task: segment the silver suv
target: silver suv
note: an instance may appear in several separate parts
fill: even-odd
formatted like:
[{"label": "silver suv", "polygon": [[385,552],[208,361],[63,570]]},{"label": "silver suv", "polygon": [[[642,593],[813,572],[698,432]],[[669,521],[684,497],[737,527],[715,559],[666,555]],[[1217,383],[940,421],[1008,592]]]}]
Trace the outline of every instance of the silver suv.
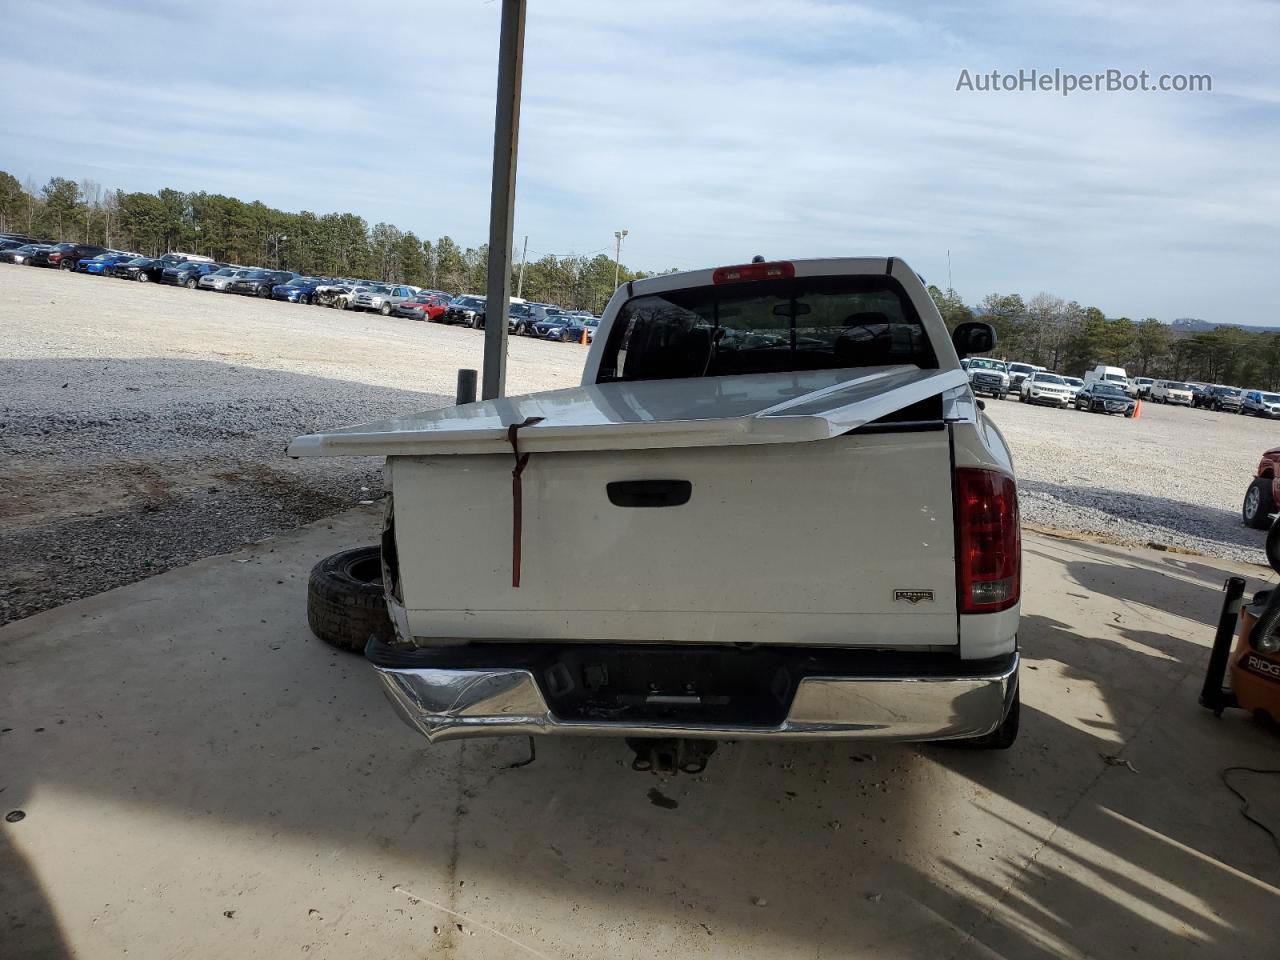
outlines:
[{"label": "silver suv", "polygon": [[197,283],[198,289],[225,292],[231,280],[247,276],[252,271],[247,268],[226,267],[201,276]]},{"label": "silver suv", "polygon": [[350,304],[351,309],[362,311],[375,311],[384,316],[389,316],[395,306],[402,302],[413,298],[416,294],[410,287],[402,285],[379,284],[361,287],[357,290]]}]

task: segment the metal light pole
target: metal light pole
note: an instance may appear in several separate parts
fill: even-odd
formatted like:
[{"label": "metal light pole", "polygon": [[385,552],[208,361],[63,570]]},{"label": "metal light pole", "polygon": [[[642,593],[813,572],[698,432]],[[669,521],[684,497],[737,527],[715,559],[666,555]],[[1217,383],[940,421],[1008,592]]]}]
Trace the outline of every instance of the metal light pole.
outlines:
[{"label": "metal light pole", "polygon": [[616,291],[619,282],[620,272],[620,253],[622,241],[628,234],[629,230],[623,229],[620,231],[615,231],[614,235],[616,240],[615,267],[615,279],[614,286]]},{"label": "metal light pole", "polygon": [[286,241],[289,239],[287,235],[273,235],[273,239],[275,248],[275,258],[277,270],[281,267],[280,250],[280,241]]},{"label": "metal light pole", "polygon": [[522,256],[518,276],[516,295],[517,299],[522,297],[523,280],[525,273],[525,269],[527,258],[527,246],[528,236],[526,235],[524,239]]},{"label": "metal light pole", "polygon": [[485,344],[483,366],[482,399],[495,399],[505,394],[511,266],[513,213],[517,162],[526,0],[503,0],[497,83],[486,301]]}]

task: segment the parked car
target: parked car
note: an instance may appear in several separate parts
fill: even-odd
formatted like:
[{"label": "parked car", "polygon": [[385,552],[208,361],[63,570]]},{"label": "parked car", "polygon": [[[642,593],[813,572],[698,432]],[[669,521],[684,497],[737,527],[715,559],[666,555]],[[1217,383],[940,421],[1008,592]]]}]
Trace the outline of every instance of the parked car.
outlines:
[{"label": "parked car", "polygon": [[235,279],[241,277],[246,277],[253,271],[249,268],[229,267],[223,267],[217,270],[205,274],[198,279],[197,288],[201,290],[209,290],[219,292],[225,292],[228,285]]},{"label": "parked car", "polygon": [[1136,392],[1136,396],[1140,398],[1149,398],[1151,394],[1151,390],[1152,386],[1155,382],[1153,378],[1145,377],[1132,378],[1132,384]]},{"label": "parked car", "polygon": [[540,337],[548,337],[568,320],[568,312],[557,306],[539,303],[529,303],[529,314],[519,332],[529,336]]},{"label": "parked car", "polygon": [[287,283],[278,285],[272,288],[271,295],[273,299],[309,305],[315,303],[315,292],[317,288],[326,283],[325,279],[310,277],[299,277]]},{"label": "parked car", "polygon": [[1074,401],[1079,392],[1083,388],[1084,384],[1083,379],[1076,377],[1063,375],[1062,378],[1071,391],[1071,400]]},{"label": "parked car", "polygon": [[392,313],[397,316],[407,317],[417,320],[435,320],[442,316],[448,308],[449,300],[438,295],[432,294],[420,294],[410,299],[401,301],[394,306]]},{"label": "parked car", "polygon": [[510,332],[532,336],[534,324],[566,313],[561,308],[550,305],[534,302],[522,301],[518,303],[513,302],[508,311],[508,327]]},{"label": "parked car", "polygon": [[111,252],[108,248],[98,245],[74,243],[60,243],[36,252],[31,258],[30,265],[43,266],[74,271],[80,260],[95,257],[101,254]]},{"label": "parked car", "polygon": [[974,394],[986,394],[1003,401],[1010,389],[1010,379],[1007,368],[1007,364],[1002,361],[984,357],[971,357],[967,367],[967,373],[970,386]]},{"label": "parked car", "polygon": [[139,257],[131,260],[121,261],[109,267],[105,272],[110,276],[122,279],[135,280],[141,282],[159,282],[166,264],[160,258]]},{"label": "parked car", "polygon": [[213,258],[208,256],[177,251],[164,254],[160,259],[167,264],[175,264],[187,262],[193,262],[214,263]]},{"label": "parked car", "polygon": [[11,250],[14,250],[30,244],[30,242],[15,238],[0,238],[0,253]]},{"label": "parked car", "polygon": [[313,293],[313,302],[318,305],[344,310],[349,307],[353,294],[354,287],[346,283],[329,283],[317,286]]},{"label": "parked car", "polygon": [[1247,415],[1251,414],[1257,416],[1271,418],[1280,416],[1280,394],[1254,390],[1245,392],[1240,413]]},{"label": "parked car", "polygon": [[1073,391],[1059,375],[1046,371],[1036,371],[1022,381],[1019,392],[1019,399],[1025,403],[1053,405],[1065,409],[1073,400]]},{"label": "parked car", "polygon": [[1208,389],[1208,401],[1207,405],[1210,409],[1227,412],[1236,413],[1240,412],[1243,399],[1243,393],[1239,388],[1223,385],[1214,385]]},{"label": "parked car", "polygon": [[358,289],[350,304],[350,308],[355,310],[376,312],[383,316],[389,316],[396,305],[415,296],[415,292],[405,285],[379,284]]},{"label": "parked car", "polygon": [[1077,394],[1074,403],[1077,410],[1109,414],[1121,414],[1130,418],[1134,415],[1136,400],[1130,397],[1119,384],[1102,380],[1095,380],[1091,382],[1086,380],[1085,384]]},{"label": "parked car", "polygon": [[579,314],[569,314],[565,313],[549,322],[556,322],[560,324],[558,331],[552,331],[547,334],[547,339],[557,339],[563,342],[581,343],[585,334],[588,344],[592,341],[599,322],[595,317],[584,317]]},{"label": "parked car", "polygon": [[48,245],[38,244],[24,244],[19,246],[0,252],[0,262],[5,262],[17,265],[28,265],[31,258],[43,250],[48,249]]},{"label": "parked car", "polygon": [[534,320],[526,325],[526,334],[540,338],[558,340],[566,339],[564,332],[565,328],[572,322],[572,318],[566,313],[558,308],[547,308],[542,319]]},{"label": "parked car", "polygon": [[111,266],[120,263],[139,258],[137,253],[129,253],[111,252],[80,260],[77,269],[81,272],[93,275],[105,275]]},{"label": "parked car", "polygon": [[570,327],[566,329],[569,334],[569,338],[579,343],[582,338],[582,333],[586,333],[586,340],[588,344],[592,343],[600,324],[600,318],[590,314],[584,315],[578,314],[573,316],[573,322]]},{"label": "parked car", "polygon": [[161,282],[185,287],[192,290],[197,289],[200,279],[207,275],[213,274],[224,268],[222,264],[213,262],[188,260],[177,262],[168,261],[162,271]]},{"label": "parked car", "polygon": [[1010,389],[1015,392],[1019,392],[1023,381],[1033,373],[1045,370],[1045,367],[1019,362],[1012,362],[1007,364],[1007,370],[1010,380]]},{"label": "parked car", "polygon": [[[635,280],[610,302],[578,388],[481,402],[293,440],[290,456],[385,455],[391,492],[380,548],[358,552],[385,597],[379,634],[345,629],[341,641],[366,651],[399,715],[433,742],[471,736],[586,735],[668,739],[637,743],[637,769],[700,771],[710,753],[705,739],[840,737],[911,741],[948,740],[983,749],[1009,748],[1019,727],[1018,650],[1021,556],[1016,483],[1008,443],[970,397],[957,353],[990,351],[995,335],[987,324],[960,324],[952,339],[916,272],[897,257],[757,263]],[[324,561],[311,576],[317,610],[342,623],[341,600],[322,588],[355,579],[353,561]],[[566,586],[564,564],[597,563],[588,591]],[[826,334],[784,351],[801,304],[809,326]],[[873,314],[880,320],[845,327],[845,317]]]},{"label": "parked car", "polygon": [[473,295],[462,295],[451,301],[444,314],[438,318],[439,322],[450,324],[460,324],[475,328],[483,329],[485,321],[486,298]]},{"label": "parked car", "polygon": [[1245,525],[1257,529],[1268,529],[1272,524],[1271,515],[1276,512],[1280,496],[1280,447],[1273,447],[1264,452],[1255,471],[1254,477],[1246,491],[1242,508],[1242,518]]},{"label": "parked car", "polygon": [[244,276],[234,277],[226,287],[226,292],[234,294],[267,298],[271,296],[272,290],[275,286],[288,283],[295,279],[298,275],[290,272],[259,269],[251,269]]},{"label": "parked car", "polygon": [[1154,380],[1150,392],[1150,397],[1153,402],[1164,404],[1174,404],[1192,406],[1193,402],[1193,391],[1190,385],[1184,382],[1164,380]]},{"label": "parked car", "polygon": [[526,324],[531,321],[533,315],[531,306],[527,303],[511,304],[508,310],[508,328],[510,334],[524,333]]}]

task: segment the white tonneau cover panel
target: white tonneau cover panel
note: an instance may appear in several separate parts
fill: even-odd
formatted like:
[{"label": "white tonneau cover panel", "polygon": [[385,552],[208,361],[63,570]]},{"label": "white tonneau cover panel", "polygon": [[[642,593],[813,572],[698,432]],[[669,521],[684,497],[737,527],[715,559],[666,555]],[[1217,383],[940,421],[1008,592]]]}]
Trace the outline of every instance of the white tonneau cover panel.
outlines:
[{"label": "white tonneau cover panel", "polygon": [[911,365],[894,366],[688,379],[605,383],[437,409],[406,417],[375,422],[296,438],[286,451],[293,457],[510,453],[507,428],[531,418],[543,418],[518,432],[521,452],[617,450],[800,442],[833,438],[968,381],[963,370],[923,370]]}]

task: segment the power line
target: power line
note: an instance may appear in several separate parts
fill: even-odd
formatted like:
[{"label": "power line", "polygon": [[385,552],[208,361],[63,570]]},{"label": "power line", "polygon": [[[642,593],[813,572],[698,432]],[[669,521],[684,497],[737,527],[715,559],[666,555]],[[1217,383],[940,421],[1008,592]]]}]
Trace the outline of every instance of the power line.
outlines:
[{"label": "power line", "polygon": [[571,252],[567,253],[557,253],[535,250],[531,249],[530,252],[540,256],[550,256],[563,259],[584,256],[589,256],[607,251],[609,247],[606,247],[582,253]]}]

